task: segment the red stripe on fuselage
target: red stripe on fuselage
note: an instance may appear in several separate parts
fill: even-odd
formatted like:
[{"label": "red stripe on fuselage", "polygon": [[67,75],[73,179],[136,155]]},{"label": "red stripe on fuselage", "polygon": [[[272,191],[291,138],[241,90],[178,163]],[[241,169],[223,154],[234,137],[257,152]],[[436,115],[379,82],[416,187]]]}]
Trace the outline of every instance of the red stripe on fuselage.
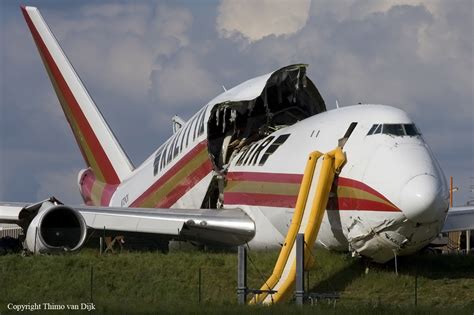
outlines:
[{"label": "red stripe on fuselage", "polygon": [[285,174],[273,173],[251,172],[229,172],[225,178],[229,181],[258,181],[262,182],[285,183],[301,183],[302,178],[302,174]]},{"label": "red stripe on fuselage", "polygon": [[[386,211],[399,212],[400,210],[391,203],[388,199],[378,192],[364,183],[349,178],[337,177],[332,188],[333,194],[337,189],[338,185],[362,190],[378,197],[390,204],[386,204],[370,200],[342,197],[331,197],[328,202],[327,210],[382,211]],[[294,208],[297,200],[297,195],[279,195],[259,193],[235,192],[224,192],[224,203],[228,205],[242,205],[265,206],[271,207]],[[271,183],[275,182],[292,184],[301,182],[303,176],[299,174],[257,173],[259,172],[228,172],[227,181],[246,181],[267,182]]]},{"label": "red stripe on fuselage", "polygon": [[394,212],[399,212],[401,211],[397,208],[387,204],[371,200],[361,199],[343,197],[333,198],[335,197],[329,199],[327,207],[327,210],[357,210],[359,211],[364,210],[371,211]]},{"label": "red stripe on fuselage", "polygon": [[241,205],[266,206],[271,207],[294,208],[297,199],[297,195],[278,195],[272,194],[250,193],[245,193],[229,192],[224,194],[224,204]]},{"label": "red stripe on fuselage", "polygon": [[210,161],[206,161],[199,167],[182,181],[164,198],[157,203],[155,207],[158,208],[162,207],[165,208],[169,208],[187,192],[191,189],[197,184],[208,174],[212,171],[212,164]]},{"label": "red stripe on fuselage", "polygon": [[[151,195],[169,180],[177,172],[182,168],[204,149],[207,149],[207,142],[208,141],[204,140],[199,143],[170,169],[162,176],[139,197],[129,206],[134,207],[139,207],[142,202],[143,202]],[[204,163],[205,164],[211,163],[209,160]],[[213,167],[209,164],[210,170]]]},{"label": "red stripe on fuselage", "polygon": [[388,202],[390,202],[387,198],[380,193],[369,186],[359,181],[347,178],[339,177],[335,179],[335,185],[338,186],[342,186],[355,188],[372,194]]},{"label": "red stripe on fuselage", "polygon": [[22,7],[22,11],[25,19],[40,52],[43,56],[52,74],[68,105],[82,132],[103,175],[106,182],[112,184],[118,184],[120,181],[112,165],[100,143],[96,137],[91,127],[59,69],[51,55],[29,15],[25,7]]}]

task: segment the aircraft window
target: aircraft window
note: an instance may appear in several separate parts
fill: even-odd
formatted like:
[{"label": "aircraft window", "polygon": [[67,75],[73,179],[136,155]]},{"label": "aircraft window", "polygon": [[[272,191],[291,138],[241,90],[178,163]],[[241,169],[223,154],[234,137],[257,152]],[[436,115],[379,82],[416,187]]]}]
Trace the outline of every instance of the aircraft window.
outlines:
[{"label": "aircraft window", "polygon": [[380,123],[375,130],[374,133],[375,134],[380,134],[382,130],[382,126]]},{"label": "aircraft window", "polygon": [[421,135],[421,134],[418,130],[414,124],[404,124],[405,132],[406,130],[406,135],[410,136],[414,136]]},{"label": "aircraft window", "polygon": [[374,124],[370,129],[367,135],[372,135],[381,133],[390,135],[395,136],[417,136],[422,134],[418,130],[414,124]]},{"label": "aircraft window", "polygon": [[397,136],[401,136],[405,135],[405,131],[402,124],[384,124],[382,129],[382,133],[385,134]]},{"label": "aircraft window", "polygon": [[375,129],[379,126],[376,124],[374,124],[369,131],[367,135],[371,135],[374,134]]}]

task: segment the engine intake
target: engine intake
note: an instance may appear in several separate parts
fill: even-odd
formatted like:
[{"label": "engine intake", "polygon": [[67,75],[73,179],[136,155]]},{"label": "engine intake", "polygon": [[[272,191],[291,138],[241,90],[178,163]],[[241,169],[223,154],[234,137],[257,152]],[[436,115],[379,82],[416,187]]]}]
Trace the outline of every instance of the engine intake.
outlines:
[{"label": "engine intake", "polygon": [[41,206],[37,214],[28,227],[26,235],[25,244],[28,250],[35,253],[41,253],[53,251],[73,251],[81,248],[85,240],[87,232],[87,227],[82,216],[78,211],[64,205],[58,205],[46,200]]}]

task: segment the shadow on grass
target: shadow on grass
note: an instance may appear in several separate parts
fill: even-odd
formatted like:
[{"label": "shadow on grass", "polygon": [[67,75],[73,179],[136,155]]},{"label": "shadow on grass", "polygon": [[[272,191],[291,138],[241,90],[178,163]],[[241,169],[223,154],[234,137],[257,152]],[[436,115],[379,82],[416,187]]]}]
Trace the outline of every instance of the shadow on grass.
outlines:
[{"label": "shadow on grass", "polygon": [[[335,271],[326,277],[320,280],[314,285],[309,288],[309,292],[323,293],[330,292],[341,292],[351,283],[358,278],[362,276],[366,265],[363,260],[353,259],[350,263],[341,269]],[[309,272],[318,272],[316,268],[316,270],[312,270]]]},{"label": "shadow on grass", "polygon": [[[427,253],[419,253],[414,255],[399,257],[397,269],[399,274],[412,276],[416,275],[434,280],[447,278],[452,279],[474,279],[474,255],[459,255],[453,254],[447,255],[443,255]],[[325,293],[326,292],[341,292],[345,290],[348,285],[364,275],[365,269],[367,267],[372,270],[377,270],[389,272],[395,272],[394,259],[384,264],[375,263],[362,259],[352,259],[349,264],[338,270],[334,270],[327,276],[319,280],[309,288],[309,292]],[[318,273],[317,269],[309,271],[312,273]]]},{"label": "shadow on grass", "polygon": [[[467,278],[474,279],[474,255],[469,255],[451,254],[445,255],[429,253],[419,253],[414,255],[398,257],[398,273],[404,275],[416,275],[431,279],[442,279],[447,278],[454,279]],[[394,262],[393,260],[377,267],[383,270],[394,270]]]}]

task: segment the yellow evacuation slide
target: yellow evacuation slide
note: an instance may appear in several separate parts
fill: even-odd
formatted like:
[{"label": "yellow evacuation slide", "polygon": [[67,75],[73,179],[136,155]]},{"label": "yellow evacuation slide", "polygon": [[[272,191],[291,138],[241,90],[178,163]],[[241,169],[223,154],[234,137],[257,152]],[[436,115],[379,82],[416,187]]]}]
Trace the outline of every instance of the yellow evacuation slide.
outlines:
[{"label": "yellow evacuation slide", "polygon": [[[314,259],[311,254],[311,250],[318,234],[327,204],[332,184],[334,180],[335,174],[339,172],[346,159],[345,155],[340,147],[337,148],[325,154],[315,151],[309,155],[291,223],[283,245],[272,274],[260,289],[265,292],[255,295],[250,302],[258,304],[262,303],[267,304],[276,303],[291,297],[294,290],[296,271],[296,238],[298,233],[304,233],[305,245],[304,252],[304,268],[307,269],[313,265]],[[265,291],[276,291],[271,294]]]}]

